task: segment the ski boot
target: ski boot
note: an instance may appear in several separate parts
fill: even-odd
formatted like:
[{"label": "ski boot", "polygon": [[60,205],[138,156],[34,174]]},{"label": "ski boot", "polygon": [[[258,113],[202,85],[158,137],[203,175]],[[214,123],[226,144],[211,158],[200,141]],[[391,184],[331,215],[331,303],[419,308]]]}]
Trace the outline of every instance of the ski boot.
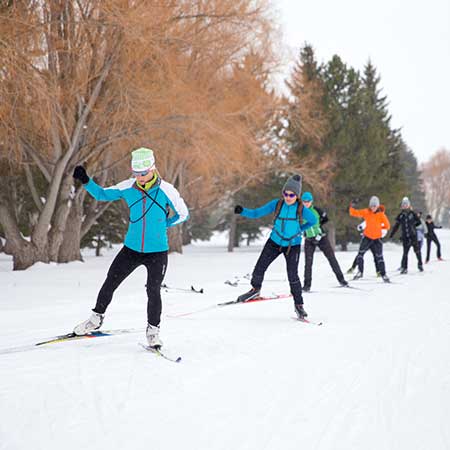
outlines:
[{"label": "ski boot", "polygon": [[389,277],[385,274],[386,275],[382,275],[382,280],[386,283],[390,283],[390,281]]},{"label": "ski boot", "polygon": [[298,320],[302,320],[306,318],[308,316],[306,312],[303,307],[303,304],[295,304],[295,310]]},{"label": "ski boot", "polygon": [[311,286],[307,285],[305,285],[304,287],[303,285],[302,291],[305,292],[310,292],[311,290]]},{"label": "ski boot", "polygon": [[100,328],[103,322],[105,314],[101,314],[99,313],[93,312],[88,320],[81,323],[74,328],[74,333],[79,336],[88,334]]},{"label": "ski boot", "polygon": [[418,269],[421,273],[422,272],[424,271],[423,267],[424,266],[420,264],[419,266],[418,264]]},{"label": "ski boot", "polygon": [[353,280],[357,280],[362,278],[363,277],[363,273],[359,271],[354,275]]},{"label": "ski boot", "polygon": [[260,289],[252,288],[249,291],[239,296],[237,299],[238,302],[245,302],[252,299],[258,298],[260,295]]},{"label": "ski boot", "polygon": [[342,279],[344,280],[339,280],[339,282],[340,286],[344,287],[348,287],[349,285],[349,284],[346,280]]},{"label": "ski boot", "polygon": [[159,330],[160,332],[159,326],[153,326],[150,324],[147,325],[146,334],[148,345],[149,347],[153,348],[158,349],[162,347],[162,342],[159,337]]},{"label": "ski boot", "polygon": [[401,274],[407,274],[407,268],[401,268],[400,273]]}]

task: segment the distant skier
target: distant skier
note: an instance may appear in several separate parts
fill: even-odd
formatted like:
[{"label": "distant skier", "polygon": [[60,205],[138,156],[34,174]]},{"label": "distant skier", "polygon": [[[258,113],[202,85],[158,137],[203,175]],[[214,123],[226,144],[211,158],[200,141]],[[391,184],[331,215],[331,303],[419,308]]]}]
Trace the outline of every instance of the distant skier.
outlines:
[{"label": "distant skier", "polygon": [[424,220],[423,221],[423,216],[422,212],[419,211],[417,214],[420,223],[416,226],[417,236],[418,244],[419,242],[419,248],[421,252],[422,248],[425,238],[426,228],[426,224]]},{"label": "distant skier", "polygon": [[290,288],[294,301],[296,314],[299,319],[306,318],[307,314],[303,307],[302,287],[298,274],[298,267],[300,254],[302,233],[317,223],[315,215],[301,204],[300,198],[302,183],[301,175],[294,175],[287,180],[282,191],[283,198],[272,200],[258,209],[248,209],[239,205],[235,206],[234,212],[248,218],[255,219],[274,213],[274,218],[272,232],[260,255],[253,272],[251,282],[252,289],[238,297],[238,300],[243,302],[259,297],[265,273],[270,264],[282,253],[285,257]]},{"label": "distant skier", "polygon": [[427,250],[426,263],[428,263],[430,259],[431,242],[434,242],[437,247],[437,256],[438,260],[442,261],[441,246],[439,241],[435,233],[434,229],[440,229],[443,227],[435,225],[432,219],[431,215],[427,215],[425,221],[427,229],[426,235],[427,243]]},{"label": "distant skier", "polygon": [[408,197],[404,197],[401,202],[401,211],[397,218],[389,236],[391,238],[393,238],[400,226],[401,228],[401,239],[403,246],[403,257],[402,255],[400,274],[407,274],[408,264],[408,252],[412,246],[417,258],[419,271],[423,271],[423,267],[419,243],[417,236],[417,226],[420,225],[420,220],[416,213],[413,210],[410,201]]},{"label": "distant skier", "polygon": [[310,291],[312,280],[312,269],[314,254],[316,247],[320,249],[326,257],[337,279],[341,286],[348,286],[340,267],[330,242],[322,226],[329,221],[327,212],[312,204],[314,203],[313,195],[309,192],[304,192],[301,197],[304,206],[310,210],[316,217],[317,223],[305,231],[305,257],[304,280],[303,290],[306,292]]},{"label": "distant skier", "polygon": [[385,265],[383,255],[383,245],[381,239],[390,228],[390,224],[385,212],[385,207],[381,205],[378,197],[372,196],[369,202],[369,208],[356,210],[355,207],[357,202],[353,200],[350,205],[349,212],[351,216],[363,218],[366,224],[358,253],[358,271],[354,277],[355,280],[362,278],[364,270],[364,255],[370,248],[376,261],[376,270],[380,272],[383,281],[388,282],[390,281],[386,274]]},{"label": "distant skier", "polygon": [[[188,219],[189,213],[184,201],[174,186],[161,179],[156,169],[153,151],[146,148],[140,148],[132,152],[131,166],[133,177],[109,188],[101,188],[90,178],[82,166],[77,166],[74,171],[74,178],[80,180],[90,195],[99,201],[112,201],[124,199],[130,210],[129,225],[123,247],[112,262],[105,281],[98,295],[97,301],[90,318],[75,327],[74,334],[85,335],[101,327],[106,310],[112,299],[114,291],[137,267],[144,265],[147,270],[147,281],[146,288],[148,300],[146,337],[150,347],[159,348],[162,344],[159,337],[161,309],[161,300],[160,289],[167,268],[168,256],[168,242],[167,229]],[[170,208],[175,214],[169,219]]]}]

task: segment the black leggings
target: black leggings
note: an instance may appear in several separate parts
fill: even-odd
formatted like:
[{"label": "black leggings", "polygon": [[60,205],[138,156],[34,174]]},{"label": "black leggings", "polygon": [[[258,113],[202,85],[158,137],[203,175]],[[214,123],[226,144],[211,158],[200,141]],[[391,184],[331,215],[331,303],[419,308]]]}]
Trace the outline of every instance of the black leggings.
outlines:
[{"label": "black leggings", "polygon": [[430,259],[431,243],[433,242],[436,244],[437,248],[437,258],[441,258],[441,246],[438,238],[434,235],[430,237],[427,237],[427,250],[426,261],[427,263]]},{"label": "black leggings", "polygon": [[327,236],[323,236],[318,242],[315,238],[307,238],[305,241],[305,259],[304,282],[304,286],[311,287],[312,277],[312,273],[313,257],[317,245],[326,257],[335,275],[339,282],[344,282],[345,280],[334,252],[330,242]]},{"label": "black leggings", "polygon": [[298,273],[298,268],[301,246],[297,245],[289,247],[281,247],[273,241],[270,238],[266,243],[258,260],[254,269],[251,282],[252,288],[261,289],[261,288],[265,273],[270,264],[281,254],[283,253],[286,261],[288,278],[292,295],[296,304],[303,304],[302,292],[302,288]]},{"label": "black leggings", "polygon": [[401,263],[401,267],[404,269],[408,269],[408,254],[411,247],[413,247],[413,249],[416,255],[418,263],[418,267],[421,268],[422,266],[422,260],[419,242],[416,240],[404,240],[402,241],[403,245],[403,254]]},{"label": "black leggings", "polygon": [[376,269],[383,277],[386,273],[384,260],[383,255],[383,249],[381,239],[377,239],[373,240],[364,236],[361,241],[359,251],[357,257],[358,269],[362,274],[364,270],[364,254],[370,249],[373,255],[375,263]]},{"label": "black leggings", "polygon": [[167,267],[168,255],[167,251],[150,253],[139,253],[124,246],[116,256],[108,272],[107,277],[98,295],[97,302],[93,311],[104,314],[112,299],[114,292],[118,287],[135,269],[141,265],[145,266],[147,270],[147,281],[146,288],[148,300],[147,309],[148,323],[154,326],[158,326],[160,322],[161,310],[162,308],[160,290],[161,286]]}]

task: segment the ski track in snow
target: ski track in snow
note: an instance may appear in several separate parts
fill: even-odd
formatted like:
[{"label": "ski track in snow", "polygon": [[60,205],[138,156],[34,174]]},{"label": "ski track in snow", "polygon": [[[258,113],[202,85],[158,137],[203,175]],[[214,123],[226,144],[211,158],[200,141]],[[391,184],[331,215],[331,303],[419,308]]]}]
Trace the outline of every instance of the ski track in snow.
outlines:
[{"label": "ski track in snow", "polygon": [[[305,295],[305,307],[311,319],[325,322],[321,328],[293,321],[293,298],[211,309],[180,317],[170,317],[233,299],[250,285],[242,279],[238,287],[225,286],[224,281],[252,270],[261,247],[244,248],[228,255],[222,247],[189,246],[184,255],[171,255],[166,281],[169,286],[204,288],[205,294],[163,292],[162,336],[167,354],[184,358],[176,365],[140,348],[136,343],[145,341],[145,332],[48,345],[28,351],[0,355],[0,450],[107,448],[114,449],[191,450],[349,450],[450,450],[450,302],[448,294],[449,264],[432,261],[421,275],[416,271],[414,255],[410,255],[410,274],[393,276],[401,258],[401,248],[388,243],[384,250],[389,274],[398,284],[387,285],[375,277],[371,256],[367,254],[365,279],[350,284],[367,291],[339,288],[324,256],[316,252],[313,274],[313,295]],[[99,259],[88,255],[84,264],[38,265],[25,272],[11,272],[11,260],[0,254],[0,350],[28,344],[66,332],[88,315],[116,250]],[[145,270],[138,269],[116,292],[105,321],[104,329],[145,328]],[[288,293],[282,257],[269,268],[262,293]],[[343,272],[352,264],[354,252],[337,253]],[[450,231],[440,229],[444,255],[450,247]],[[300,275],[304,269],[301,255]]]}]

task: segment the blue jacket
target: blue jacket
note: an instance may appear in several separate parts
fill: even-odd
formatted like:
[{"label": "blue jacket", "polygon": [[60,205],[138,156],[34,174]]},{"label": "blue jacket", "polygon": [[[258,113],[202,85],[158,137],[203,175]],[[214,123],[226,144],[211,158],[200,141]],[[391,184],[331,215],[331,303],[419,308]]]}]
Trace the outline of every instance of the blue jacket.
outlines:
[{"label": "blue jacket", "polygon": [[[148,253],[165,251],[169,250],[167,228],[183,222],[188,219],[189,213],[184,201],[173,185],[159,179],[153,187],[146,192],[138,187],[133,177],[109,188],[103,188],[96,184],[91,178],[89,182],[83,186],[97,201],[112,201],[124,199],[130,209],[129,225],[124,242],[125,246],[138,252]],[[172,217],[168,218],[170,209],[175,213]]]},{"label": "blue jacket", "polygon": [[[277,244],[284,247],[292,246],[301,244],[302,233],[317,223],[317,219],[313,213],[304,206],[302,210],[303,222],[301,226],[298,220],[296,220],[297,216],[298,201],[290,205],[283,201],[278,217],[275,221],[270,238]],[[241,215],[249,218],[256,219],[275,212],[276,206],[280,199],[275,199],[256,209],[250,209],[244,208]],[[284,219],[295,219],[293,220],[282,220]],[[290,240],[293,236],[294,238]]]}]

